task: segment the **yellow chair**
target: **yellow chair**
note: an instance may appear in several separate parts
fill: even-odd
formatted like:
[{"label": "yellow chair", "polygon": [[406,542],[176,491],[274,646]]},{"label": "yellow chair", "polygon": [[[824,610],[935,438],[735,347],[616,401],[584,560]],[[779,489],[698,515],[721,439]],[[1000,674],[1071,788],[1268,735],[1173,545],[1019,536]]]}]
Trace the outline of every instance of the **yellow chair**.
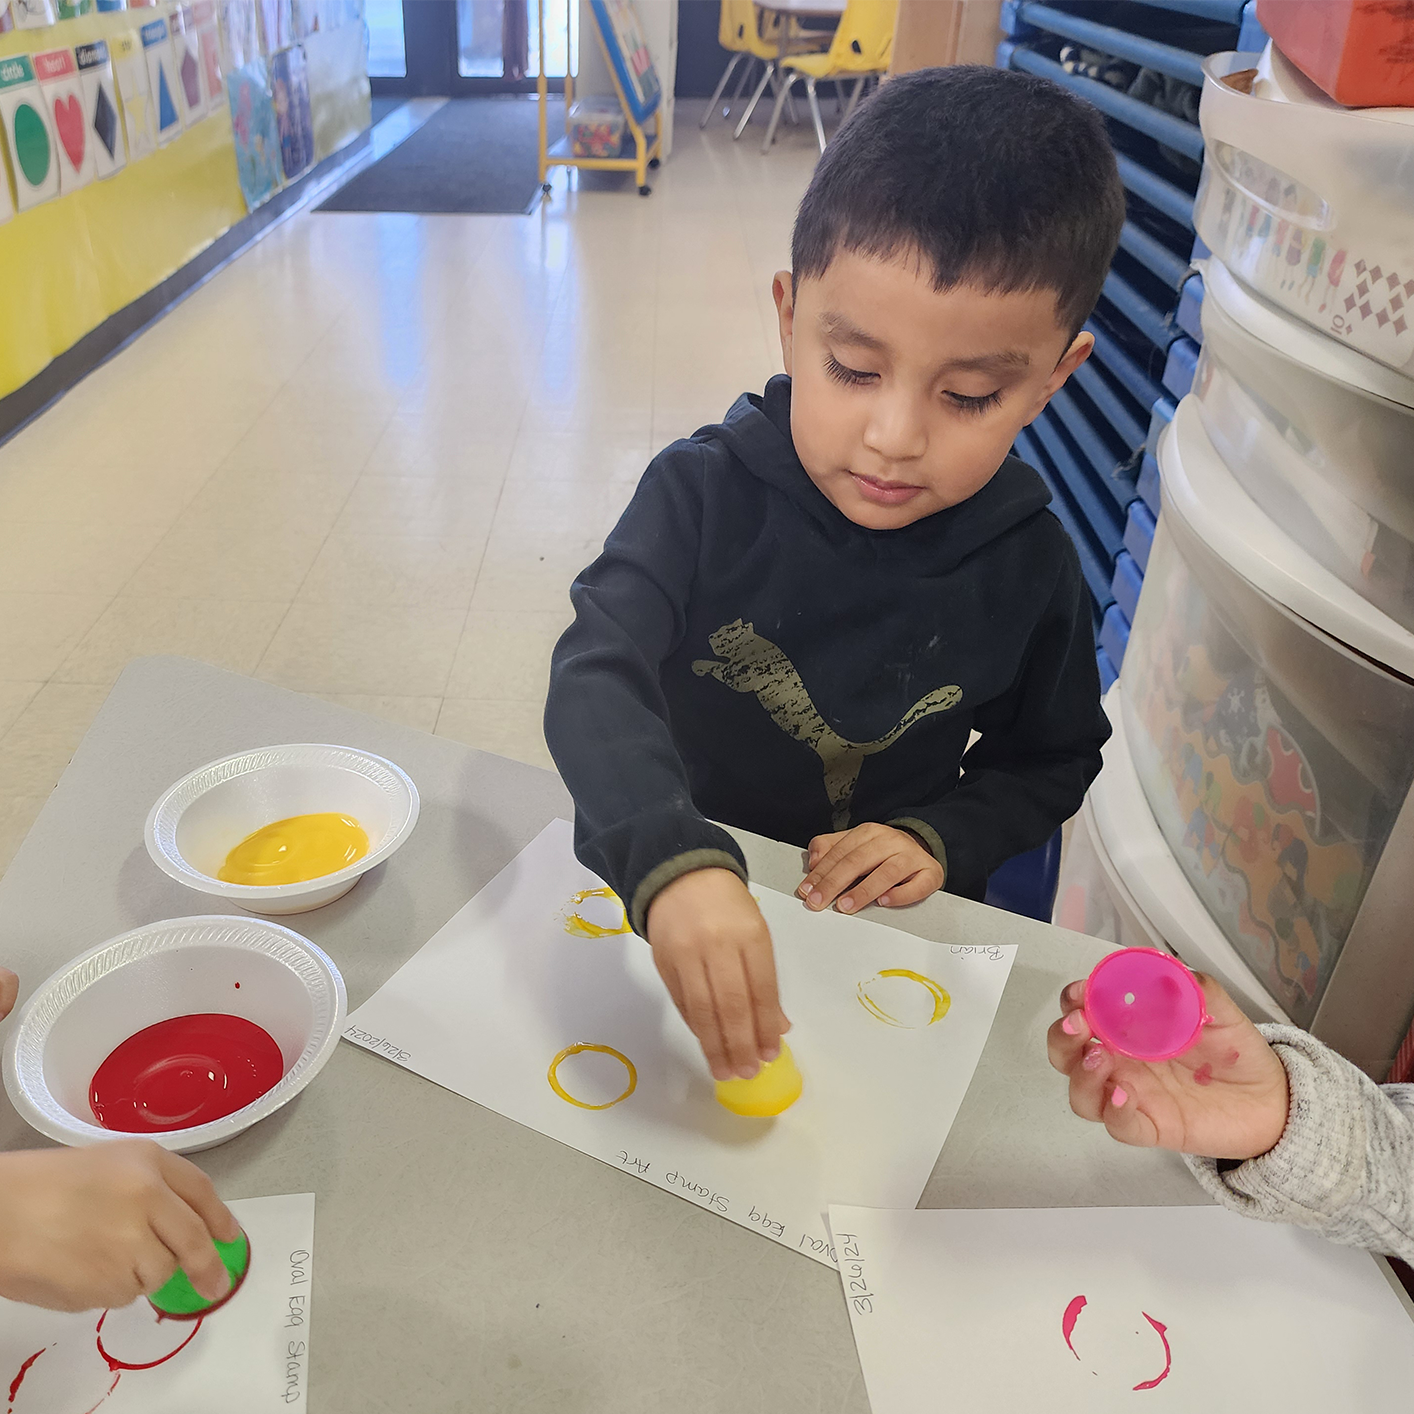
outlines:
[{"label": "yellow chair", "polygon": [[720,0],[718,43],[732,56],[700,120],[699,127],[704,129],[738,66],[745,61],[735,92],[726,107],[726,113],[740,97],[753,62],[759,61],[765,65],[767,72],[762,92],[779,56],[779,34],[782,28],[780,16],[776,12],[762,13],[753,0]]},{"label": "yellow chair", "polygon": [[828,49],[822,53],[792,55],[781,60],[779,66],[784,82],[779,86],[776,102],[762,148],[763,154],[768,152],[775,136],[782,111],[796,81],[804,78],[820,152],[824,152],[826,140],[816,86],[820,80],[846,81],[856,80],[845,117],[852,110],[868,80],[884,76],[890,63],[898,0],[849,0]]}]

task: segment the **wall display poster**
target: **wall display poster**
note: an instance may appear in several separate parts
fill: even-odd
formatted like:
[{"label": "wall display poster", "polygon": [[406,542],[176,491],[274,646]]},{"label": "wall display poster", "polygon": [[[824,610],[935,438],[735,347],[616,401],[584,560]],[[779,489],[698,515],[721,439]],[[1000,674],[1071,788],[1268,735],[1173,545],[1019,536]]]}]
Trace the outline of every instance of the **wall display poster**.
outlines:
[{"label": "wall display poster", "polygon": [[180,6],[172,14],[169,21],[169,30],[173,64],[177,80],[176,91],[184,125],[190,127],[207,115],[208,103],[196,30],[192,22],[189,7]]},{"label": "wall display poster", "polygon": [[294,42],[292,9],[291,0],[256,0],[261,36],[262,52],[267,56],[273,57],[276,53],[290,46]]},{"label": "wall display poster", "polygon": [[16,205],[23,212],[58,195],[60,187],[59,164],[45,102],[28,55],[0,59],[0,113],[16,185]]},{"label": "wall display poster", "polygon": [[158,144],[163,145],[180,135],[184,128],[177,95],[178,83],[166,19],[156,19],[144,25],[140,32],[146,62]]},{"label": "wall display poster", "polygon": [[313,128],[305,54],[302,46],[294,46],[273,56],[269,64],[270,83],[280,142],[282,167],[286,181],[292,181],[313,163]]},{"label": "wall display poster", "polygon": [[22,29],[46,27],[56,22],[55,12],[52,0],[11,0],[11,8],[16,25]]},{"label": "wall display poster", "polygon": [[96,175],[94,152],[95,141],[90,141],[83,94],[73,51],[68,48],[34,54],[33,59],[34,69],[40,84],[56,142],[61,194],[72,192],[90,183]]},{"label": "wall display poster", "polygon": [[346,25],[362,23],[364,16],[361,0],[315,0],[317,11],[317,28],[324,32],[341,28]]},{"label": "wall display poster", "polygon": [[257,55],[245,65],[229,73],[226,88],[230,109],[239,180],[248,211],[253,210],[269,198],[283,183],[280,139],[265,60]]},{"label": "wall display poster", "polygon": [[130,31],[123,34],[111,36],[108,44],[129,159],[135,161],[155,151],[157,146],[156,107],[152,101],[147,60],[137,31]]},{"label": "wall display poster", "polygon": [[92,145],[96,174],[100,178],[111,176],[125,165],[126,159],[122,131],[122,123],[107,43],[101,41],[76,47],[74,54],[82,86],[89,141]]},{"label": "wall display poster", "polygon": [[222,70],[228,76],[262,55],[259,22],[255,0],[230,0],[218,11]]}]

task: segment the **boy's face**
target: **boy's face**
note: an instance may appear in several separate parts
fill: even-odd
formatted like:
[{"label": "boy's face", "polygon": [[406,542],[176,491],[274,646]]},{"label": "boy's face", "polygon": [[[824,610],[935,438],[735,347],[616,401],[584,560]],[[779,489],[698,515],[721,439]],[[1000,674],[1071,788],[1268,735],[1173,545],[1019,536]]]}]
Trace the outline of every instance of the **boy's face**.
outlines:
[{"label": "boy's face", "polygon": [[989,293],[967,284],[939,293],[924,263],[907,256],[884,260],[841,251],[820,278],[801,281],[792,294],[790,272],[777,273],[774,282],[785,368],[792,378],[792,433],[797,453],[814,484],[850,521],[874,530],[898,529],[968,499],[991,479],[1021,428],[1031,423],[1089,353],[1094,340],[1084,332],[1071,341],[1057,322],[1054,291]]}]

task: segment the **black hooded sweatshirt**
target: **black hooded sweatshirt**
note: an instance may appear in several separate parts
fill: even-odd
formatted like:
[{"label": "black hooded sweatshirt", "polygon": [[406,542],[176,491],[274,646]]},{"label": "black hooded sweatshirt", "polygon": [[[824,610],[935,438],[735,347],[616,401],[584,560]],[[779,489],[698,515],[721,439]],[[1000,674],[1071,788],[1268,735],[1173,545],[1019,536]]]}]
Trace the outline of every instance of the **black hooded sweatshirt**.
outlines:
[{"label": "black hooded sweatshirt", "polygon": [[719,425],[707,427],[655,457],[599,557],[571,586],[575,619],[554,652],[545,720],[546,740],[576,803],[575,852],[627,902],[632,925],[643,934],[648,906],[660,888],[691,869],[720,865],[747,876],[741,850],[716,820],[802,846],[816,835],[868,822],[889,823],[917,834],[944,865],[946,891],[980,899],[990,873],[1008,858],[1044,842],[1080,805],[1110,730],[1102,708],[1087,598],[1074,546],[1047,507],[1051,494],[1033,469],[1011,456],[972,498],[897,530],[873,531],[851,522],[813,485],[795,453],[790,431],[790,379],[777,375],[762,396],[743,395]]}]

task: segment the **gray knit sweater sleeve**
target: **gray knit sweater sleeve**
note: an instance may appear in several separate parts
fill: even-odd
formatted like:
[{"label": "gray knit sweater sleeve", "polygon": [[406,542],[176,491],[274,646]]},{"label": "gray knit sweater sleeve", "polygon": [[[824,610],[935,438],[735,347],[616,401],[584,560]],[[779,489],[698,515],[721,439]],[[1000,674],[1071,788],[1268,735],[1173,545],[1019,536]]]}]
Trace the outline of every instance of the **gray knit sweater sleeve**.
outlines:
[{"label": "gray knit sweater sleeve", "polygon": [[1289,1223],[1314,1230],[1333,1241],[1414,1261],[1414,1085],[1376,1085],[1357,1068],[1305,1032],[1288,1026],[1264,1025],[1259,1028],[1282,1061],[1290,1082],[1290,1108],[1286,1131],[1271,1152],[1222,1173],[1213,1159],[1185,1156],[1186,1163],[1204,1188],[1226,1207],[1255,1219]]}]

